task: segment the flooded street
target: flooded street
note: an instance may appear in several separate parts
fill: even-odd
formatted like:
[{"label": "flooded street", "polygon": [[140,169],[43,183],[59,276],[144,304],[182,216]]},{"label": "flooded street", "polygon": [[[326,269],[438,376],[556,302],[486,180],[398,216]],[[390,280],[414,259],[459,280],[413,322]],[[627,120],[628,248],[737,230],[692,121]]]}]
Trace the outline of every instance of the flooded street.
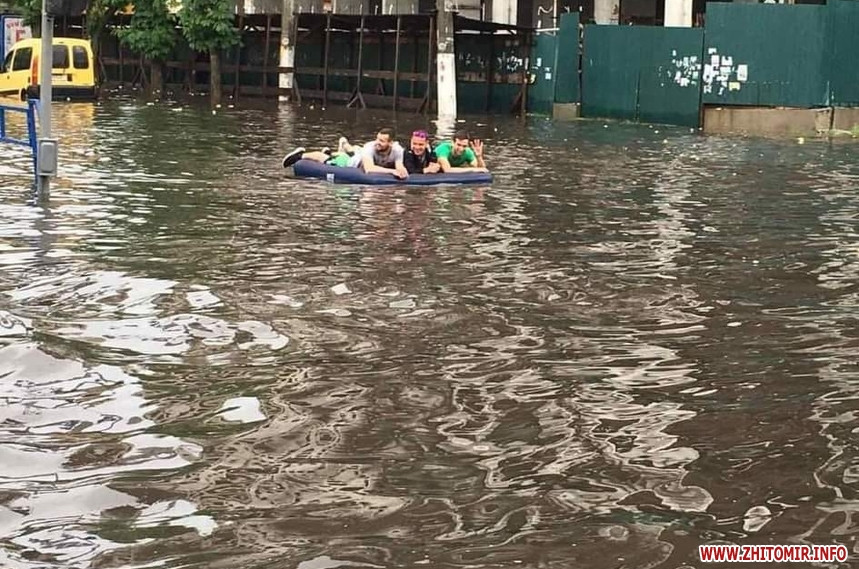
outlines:
[{"label": "flooded street", "polygon": [[[212,114],[207,109],[120,101],[55,106],[54,128],[60,137],[60,169],[47,208],[30,205],[31,164],[27,149],[0,145],[0,567],[12,569],[77,568],[579,568],[700,568],[699,544],[845,544],[850,550],[849,567],[859,558],[859,311],[859,168],[853,143],[706,137],[685,129],[597,122],[555,123],[543,119],[469,118],[463,125],[484,139],[495,182],[485,187],[365,188],[289,179],[279,165],[283,154],[297,144],[334,146],[341,133],[363,142],[394,116],[271,105]],[[422,116],[405,113],[395,123],[401,139],[414,128],[431,127]]]}]

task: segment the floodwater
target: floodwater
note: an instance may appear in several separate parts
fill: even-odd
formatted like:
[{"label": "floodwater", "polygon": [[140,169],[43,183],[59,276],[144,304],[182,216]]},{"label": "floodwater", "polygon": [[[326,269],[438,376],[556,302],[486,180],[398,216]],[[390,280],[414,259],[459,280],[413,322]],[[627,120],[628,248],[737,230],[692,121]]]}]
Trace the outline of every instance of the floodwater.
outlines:
[{"label": "floodwater", "polygon": [[[273,105],[211,112],[196,107],[117,100],[98,106],[74,104],[55,106],[54,127],[61,139],[61,169],[46,207],[30,204],[30,161],[24,149],[0,146],[0,568],[78,568],[700,568],[699,544],[846,544],[854,565],[859,553],[859,165],[854,144],[706,137],[686,129],[587,122],[563,125],[542,119],[470,118],[463,124],[484,138],[496,182],[487,187],[365,188],[285,178],[278,161],[296,143],[335,145],[340,133],[362,141],[393,116]],[[395,121],[399,132],[434,125],[405,113]]]}]

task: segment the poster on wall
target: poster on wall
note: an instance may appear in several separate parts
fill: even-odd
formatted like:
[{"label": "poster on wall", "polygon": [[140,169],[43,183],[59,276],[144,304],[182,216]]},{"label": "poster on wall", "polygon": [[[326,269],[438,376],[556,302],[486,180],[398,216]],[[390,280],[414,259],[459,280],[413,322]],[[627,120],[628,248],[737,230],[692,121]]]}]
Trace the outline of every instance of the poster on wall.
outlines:
[{"label": "poster on wall", "polygon": [[15,43],[23,39],[28,39],[32,37],[32,31],[30,27],[25,25],[23,17],[17,16],[13,16],[5,15],[0,17],[0,59],[5,59],[5,56]]}]

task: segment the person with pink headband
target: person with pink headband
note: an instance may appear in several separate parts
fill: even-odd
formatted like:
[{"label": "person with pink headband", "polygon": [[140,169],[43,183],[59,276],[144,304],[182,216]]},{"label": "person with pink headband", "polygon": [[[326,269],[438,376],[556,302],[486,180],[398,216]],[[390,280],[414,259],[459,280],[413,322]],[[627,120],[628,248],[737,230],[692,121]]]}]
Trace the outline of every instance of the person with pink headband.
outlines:
[{"label": "person with pink headband", "polygon": [[434,153],[429,145],[428,135],[425,130],[415,130],[411,136],[409,148],[405,151],[403,159],[403,165],[410,174],[434,174],[441,170]]}]

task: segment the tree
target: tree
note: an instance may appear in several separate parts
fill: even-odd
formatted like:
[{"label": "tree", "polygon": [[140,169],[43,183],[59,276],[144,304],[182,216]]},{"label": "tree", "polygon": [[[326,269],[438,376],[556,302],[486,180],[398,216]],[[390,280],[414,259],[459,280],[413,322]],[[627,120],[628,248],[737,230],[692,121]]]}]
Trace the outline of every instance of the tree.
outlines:
[{"label": "tree", "polygon": [[23,16],[25,24],[29,26],[35,31],[39,30],[41,25],[41,0],[16,0],[12,3],[17,12]]},{"label": "tree", "polygon": [[100,51],[102,35],[108,30],[108,24],[110,17],[127,4],[128,0],[89,0],[87,4],[85,17],[87,34],[91,42],[94,53],[95,61],[99,63],[96,67],[96,73],[100,75],[101,67]]},{"label": "tree", "polygon": [[157,97],[163,89],[163,64],[172,51],[177,39],[176,28],[176,18],[169,11],[165,0],[135,0],[129,27],[116,30],[116,34],[122,43],[142,55],[150,65],[150,92]]},{"label": "tree", "polygon": [[210,89],[211,103],[213,107],[219,105],[221,100],[220,50],[235,46],[239,41],[238,31],[234,26],[234,0],[183,0],[180,15],[180,20],[185,38],[192,49],[201,52],[208,52],[210,59]]}]

